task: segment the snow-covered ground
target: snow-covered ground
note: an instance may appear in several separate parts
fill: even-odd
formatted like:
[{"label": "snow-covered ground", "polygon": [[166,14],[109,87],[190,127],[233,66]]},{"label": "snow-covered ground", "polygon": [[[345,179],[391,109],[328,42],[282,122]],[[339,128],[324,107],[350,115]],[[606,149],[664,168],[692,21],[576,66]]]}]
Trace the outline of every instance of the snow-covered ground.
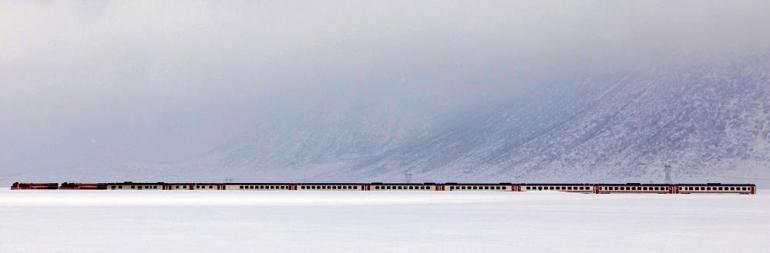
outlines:
[{"label": "snow-covered ground", "polygon": [[1,190],[0,195],[0,252],[366,252],[695,252],[770,252],[770,192],[761,192],[757,195],[607,195],[551,193],[371,192],[152,192],[14,191]]}]

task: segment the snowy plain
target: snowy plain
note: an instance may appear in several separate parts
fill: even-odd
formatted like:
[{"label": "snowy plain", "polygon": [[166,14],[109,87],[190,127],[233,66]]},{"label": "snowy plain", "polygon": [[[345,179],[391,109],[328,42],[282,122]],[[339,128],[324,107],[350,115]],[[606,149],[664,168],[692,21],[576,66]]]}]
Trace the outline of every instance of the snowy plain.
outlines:
[{"label": "snowy plain", "polygon": [[155,191],[133,192],[67,191],[18,191],[0,190],[0,252],[330,252],[493,252],[497,251],[560,252],[770,252],[770,192],[761,191],[756,195],[605,195],[561,193],[459,192],[181,192]]}]

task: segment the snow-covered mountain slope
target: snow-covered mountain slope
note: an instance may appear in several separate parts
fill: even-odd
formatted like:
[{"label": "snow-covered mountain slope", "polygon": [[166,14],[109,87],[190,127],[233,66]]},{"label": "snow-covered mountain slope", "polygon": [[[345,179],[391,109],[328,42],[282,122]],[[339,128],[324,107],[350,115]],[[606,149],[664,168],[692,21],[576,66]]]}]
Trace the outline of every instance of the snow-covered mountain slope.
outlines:
[{"label": "snow-covered mountain slope", "polygon": [[753,177],[767,175],[770,137],[770,66],[766,58],[724,64],[688,65],[653,69],[632,73],[606,84],[587,83],[575,86],[583,91],[571,90],[561,94],[555,91],[525,102],[515,101],[484,114],[469,118],[401,150],[398,154],[359,167],[369,168],[368,175],[382,175],[386,178],[400,178],[393,170],[407,168],[424,178],[493,180],[503,178],[546,181],[664,181],[666,165],[670,166],[672,180],[684,181],[704,179],[729,181],[734,177]]},{"label": "snow-covered mountain slope", "polygon": [[67,171],[68,179],[130,180],[289,181],[404,181],[409,173],[414,181],[544,181],[567,182],[583,181],[600,182],[648,181],[663,182],[668,173],[672,181],[734,181],[763,183],[753,179],[770,177],[770,56],[755,56],[743,60],[695,62],[665,64],[602,75],[591,73],[572,79],[557,79],[531,86],[518,94],[495,102],[469,103],[442,107],[443,103],[421,104],[412,100],[341,99],[289,113],[257,123],[253,131],[196,159],[163,165],[141,163],[136,165],[94,169]]}]

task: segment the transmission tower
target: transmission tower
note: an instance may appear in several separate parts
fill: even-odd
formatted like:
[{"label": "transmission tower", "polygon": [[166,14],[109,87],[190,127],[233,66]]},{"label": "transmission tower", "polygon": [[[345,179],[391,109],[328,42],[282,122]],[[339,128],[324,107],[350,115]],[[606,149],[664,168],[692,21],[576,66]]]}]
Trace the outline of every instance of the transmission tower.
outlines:
[{"label": "transmission tower", "polygon": [[408,170],[407,169],[404,173],[406,184],[411,183],[412,177],[412,173]]}]

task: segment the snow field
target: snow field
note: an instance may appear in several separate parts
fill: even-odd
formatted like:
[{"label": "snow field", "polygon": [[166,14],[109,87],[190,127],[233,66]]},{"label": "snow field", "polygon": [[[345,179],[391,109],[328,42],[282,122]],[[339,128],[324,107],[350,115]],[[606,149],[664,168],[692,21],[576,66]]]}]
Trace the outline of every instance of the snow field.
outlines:
[{"label": "snow field", "polygon": [[71,191],[0,191],[0,252],[362,252],[483,252],[506,251],[581,252],[770,252],[770,196],[761,191],[758,195],[610,195],[550,193],[462,192],[187,192],[149,191],[140,192]]}]

